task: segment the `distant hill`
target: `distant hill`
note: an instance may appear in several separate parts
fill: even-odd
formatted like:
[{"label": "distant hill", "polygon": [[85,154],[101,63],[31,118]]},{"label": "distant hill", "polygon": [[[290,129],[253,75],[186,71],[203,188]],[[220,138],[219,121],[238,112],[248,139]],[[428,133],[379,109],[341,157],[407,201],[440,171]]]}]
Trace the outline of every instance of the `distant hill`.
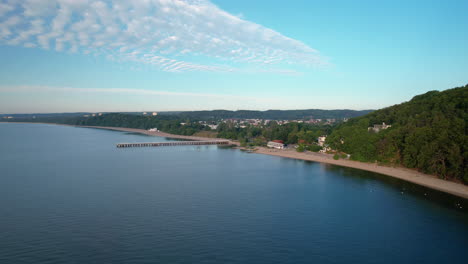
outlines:
[{"label": "distant hill", "polygon": [[[411,101],[378,110],[358,118],[354,118],[338,126],[327,139],[327,143],[333,148],[351,155],[351,159],[362,161],[376,161],[393,164],[400,164],[409,168],[416,168],[426,173],[435,174],[442,178],[447,178],[463,180],[468,184],[468,130],[467,126],[468,116],[468,85],[466,86],[443,91],[432,91],[414,97]],[[384,122],[392,127],[375,132],[368,128],[376,125],[380,125]]]},{"label": "distant hill", "polygon": [[[157,113],[161,116],[176,116],[183,119],[202,120],[214,120],[238,118],[239,119],[259,119],[282,120],[309,119],[334,119],[341,120],[344,118],[349,118],[362,116],[374,110],[332,110],[310,109],[308,110],[269,110],[265,111],[243,110],[234,111],[224,110],[194,111],[187,111],[181,112],[177,111],[159,112]],[[68,118],[93,114],[86,112],[79,112],[77,113],[51,113],[29,114],[0,114],[0,118],[9,116],[14,118],[17,121],[32,121],[33,118],[39,119],[43,122],[57,122],[61,123]],[[138,115],[142,115],[143,112],[124,112],[120,114]]]},{"label": "distant hill", "polygon": [[[374,110],[363,110],[359,111],[355,110],[330,110],[310,109],[308,110],[270,110],[264,111],[242,110],[235,111],[223,110],[178,112],[177,115],[191,119],[197,119],[201,120],[216,119],[216,120],[223,119],[239,118],[240,119],[259,119],[282,120],[308,119],[312,118],[317,119],[341,119],[362,116]],[[166,114],[165,112],[160,114]]]}]

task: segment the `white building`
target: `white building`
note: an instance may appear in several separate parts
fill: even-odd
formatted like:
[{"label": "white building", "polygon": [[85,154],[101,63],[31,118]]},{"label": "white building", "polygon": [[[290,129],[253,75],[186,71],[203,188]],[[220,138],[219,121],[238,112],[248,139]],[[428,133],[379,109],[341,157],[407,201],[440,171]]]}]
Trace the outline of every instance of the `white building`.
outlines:
[{"label": "white building", "polygon": [[332,150],[331,149],[330,147],[324,147],[318,152],[321,153],[326,153]]},{"label": "white building", "polygon": [[323,147],[325,143],[326,137],[327,136],[321,136],[319,137],[318,138],[318,145]]},{"label": "white building", "polygon": [[158,132],[160,131],[156,128],[152,128],[147,131],[154,132]]},{"label": "white building", "polygon": [[157,116],[159,114],[157,112],[153,112],[152,115],[153,116]]},{"label": "white building", "polygon": [[284,146],[286,146],[282,143],[270,141],[267,143],[267,147],[272,148],[280,149],[284,149]]},{"label": "white building", "polygon": [[377,133],[381,130],[384,130],[391,127],[391,125],[386,125],[384,121],[382,124],[382,125],[373,124],[375,125],[372,127],[368,127],[368,131],[375,131],[373,132]]}]

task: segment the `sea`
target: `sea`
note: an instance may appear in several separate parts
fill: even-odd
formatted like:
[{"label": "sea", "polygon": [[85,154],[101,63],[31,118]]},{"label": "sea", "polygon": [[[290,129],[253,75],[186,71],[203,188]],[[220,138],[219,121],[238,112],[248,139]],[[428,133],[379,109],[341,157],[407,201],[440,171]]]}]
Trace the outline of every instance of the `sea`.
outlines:
[{"label": "sea", "polygon": [[362,263],[468,263],[468,204],[466,200],[372,172],[318,163],[244,152],[233,148],[217,146],[196,146],[116,148],[116,143],[171,141],[171,139],[107,130],[54,125],[0,123],[0,264],[44,263]]}]

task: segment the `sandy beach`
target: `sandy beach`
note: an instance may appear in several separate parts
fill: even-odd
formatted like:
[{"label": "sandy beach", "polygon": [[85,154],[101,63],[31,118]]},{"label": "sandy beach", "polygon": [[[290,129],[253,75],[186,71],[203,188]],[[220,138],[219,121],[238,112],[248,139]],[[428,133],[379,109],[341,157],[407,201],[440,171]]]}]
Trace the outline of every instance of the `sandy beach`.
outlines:
[{"label": "sandy beach", "polygon": [[[463,198],[468,199],[468,186],[462,184],[440,179],[435,176],[418,172],[414,170],[400,167],[388,167],[370,163],[366,163],[342,159],[338,160],[333,160],[333,155],[311,152],[306,152],[300,153],[293,149],[285,149],[283,150],[271,149],[263,147],[257,147],[253,153],[270,155],[279,157],[297,159],[324,163],[364,170],[373,172],[393,177],[444,192]],[[177,135],[161,132],[152,132],[140,129],[113,127],[89,127],[92,128],[107,129],[137,133],[141,133],[146,135],[170,138],[192,140],[216,140],[216,139],[210,138]],[[239,145],[239,143],[235,141],[230,141],[231,144],[235,145]]]},{"label": "sandy beach", "polygon": [[339,160],[334,160],[333,155],[320,153],[308,152],[300,153],[293,149],[278,150],[261,147],[257,147],[254,153],[263,154],[288,158],[325,163],[364,170],[373,172],[393,177],[420,185],[433,189],[448,193],[463,198],[468,199],[468,186],[462,184],[440,179],[435,176],[421,173],[414,170],[400,167],[392,167],[382,166],[375,164],[341,159]]},{"label": "sandy beach", "polygon": [[[433,189],[451,194],[468,200],[468,186],[458,183],[440,179],[435,176],[421,173],[414,170],[400,167],[392,167],[382,166],[371,163],[366,163],[342,159],[334,160],[332,155],[312,152],[304,152],[300,153],[293,149],[288,149],[280,150],[261,147],[257,147],[253,153],[262,154],[295,159],[324,163],[347,167],[374,172],[407,181]],[[103,129],[112,130],[143,134],[153,136],[187,140],[226,140],[222,139],[177,135],[162,132],[150,131],[139,129],[116,127],[78,126],[76,127]],[[235,141],[229,141],[233,145],[240,145]]]}]

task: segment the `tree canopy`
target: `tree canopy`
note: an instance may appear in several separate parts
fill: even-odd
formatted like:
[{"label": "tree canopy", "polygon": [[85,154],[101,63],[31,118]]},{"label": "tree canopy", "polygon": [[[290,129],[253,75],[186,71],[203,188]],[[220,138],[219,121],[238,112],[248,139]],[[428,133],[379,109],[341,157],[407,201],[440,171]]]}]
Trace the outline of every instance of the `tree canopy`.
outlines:
[{"label": "tree canopy", "polygon": [[[434,174],[442,178],[460,179],[468,183],[468,138],[467,133],[468,85],[466,86],[443,91],[432,91],[416,96],[410,101],[375,111],[364,116],[351,119],[346,123],[340,124],[327,139],[327,143],[336,150],[351,154],[351,159],[369,162],[378,162],[402,165],[409,168],[416,168],[425,173]],[[383,122],[392,126],[379,132],[367,131],[369,127]]]}]

